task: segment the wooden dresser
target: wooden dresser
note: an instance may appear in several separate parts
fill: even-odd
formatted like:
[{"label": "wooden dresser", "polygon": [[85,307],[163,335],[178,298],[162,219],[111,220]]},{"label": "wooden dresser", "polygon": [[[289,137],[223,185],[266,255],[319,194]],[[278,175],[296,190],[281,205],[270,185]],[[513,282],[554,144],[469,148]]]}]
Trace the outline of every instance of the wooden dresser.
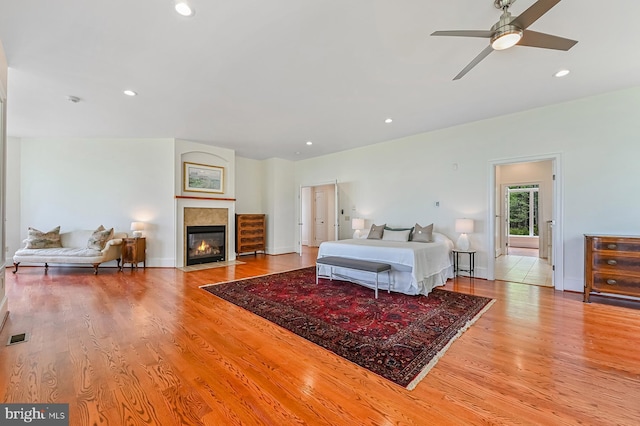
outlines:
[{"label": "wooden dresser", "polygon": [[590,294],[604,293],[611,295],[623,295],[640,297],[640,236],[590,235],[585,235],[585,277],[584,302],[590,302]]},{"label": "wooden dresser", "polygon": [[266,244],[266,222],[264,214],[236,214],[236,253],[239,255],[243,253],[252,252],[255,254],[259,251],[265,252]]}]

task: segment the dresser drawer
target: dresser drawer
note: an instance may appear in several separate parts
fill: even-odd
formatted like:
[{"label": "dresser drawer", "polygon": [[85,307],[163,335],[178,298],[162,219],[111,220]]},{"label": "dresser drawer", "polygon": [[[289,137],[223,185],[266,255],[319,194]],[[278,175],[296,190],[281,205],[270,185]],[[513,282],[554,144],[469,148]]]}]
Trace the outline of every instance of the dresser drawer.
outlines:
[{"label": "dresser drawer", "polygon": [[593,252],[593,269],[599,271],[616,271],[623,270],[628,273],[632,274],[636,273],[640,275],[640,255],[639,257],[624,255],[626,253],[609,253]]},{"label": "dresser drawer", "polygon": [[265,235],[264,234],[264,228],[258,227],[252,227],[248,228],[239,228],[238,233],[238,235],[242,237],[247,236]]},{"label": "dresser drawer", "polygon": [[596,291],[608,293],[622,294],[640,296],[640,276],[636,277],[602,272],[604,273],[594,273],[592,289]]},{"label": "dresser drawer", "polygon": [[640,253],[640,240],[636,239],[628,239],[606,238],[593,238],[593,243],[592,241],[594,251],[605,251],[628,252],[636,252]]}]

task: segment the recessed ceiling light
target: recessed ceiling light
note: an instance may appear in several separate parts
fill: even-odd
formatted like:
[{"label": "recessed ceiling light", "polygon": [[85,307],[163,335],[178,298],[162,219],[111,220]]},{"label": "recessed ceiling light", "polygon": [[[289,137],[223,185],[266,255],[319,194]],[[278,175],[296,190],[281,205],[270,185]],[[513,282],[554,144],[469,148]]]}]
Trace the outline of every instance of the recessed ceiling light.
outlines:
[{"label": "recessed ceiling light", "polygon": [[307,141],[306,144],[307,145],[309,146],[313,144],[313,142],[311,141]]},{"label": "recessed ceiling light", "polygon": [[195,12],[194,10],[186,1],[182,0],[178,0],[175,4],[175,8],[176,12],[183,16],[188,17],[193,16]]},{"label": "recessed ceiling light", "polygon": [[137,92],[130,90],[124,90],[124,92],[123,93],[128,96],[132,96],[132,97],[137,95]]},{"label": "recessed ceiling light", "polygon": [[391,118],[386,118],[384,122],[388,124],[392,123],[393,121],[393,119]]},{"label": "recessed ceiling light", "polygon": [[560,70],[553,75],[556,77],[562,77],[566,76],[571,72],[567,69],[562,69],[564,70]]}]

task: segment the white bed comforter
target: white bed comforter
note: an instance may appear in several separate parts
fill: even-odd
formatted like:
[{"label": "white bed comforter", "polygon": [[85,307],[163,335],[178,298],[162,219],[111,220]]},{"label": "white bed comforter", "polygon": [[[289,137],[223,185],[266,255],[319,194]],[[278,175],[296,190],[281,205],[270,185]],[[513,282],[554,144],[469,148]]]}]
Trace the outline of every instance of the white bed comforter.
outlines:
[{"label": "white bed comforter", "polygon": [[[392,267],[392,286],[391,290],[413,295],[420,294],[428,294],[433,288],[445,284],[448,278],[453,278],[453,271],[451,253],[453,242],[444,235],[434,233],[435,241],[431,243],[413,242],[400,242],[366,239],[353,239],[325,242],[320,245],[317,257],[335,256],[389,263]],[[363,281],[372,282],[371,274],[334,268],[341,275]],[[380,280],[382,286],[386,280],[383,276]]]}]

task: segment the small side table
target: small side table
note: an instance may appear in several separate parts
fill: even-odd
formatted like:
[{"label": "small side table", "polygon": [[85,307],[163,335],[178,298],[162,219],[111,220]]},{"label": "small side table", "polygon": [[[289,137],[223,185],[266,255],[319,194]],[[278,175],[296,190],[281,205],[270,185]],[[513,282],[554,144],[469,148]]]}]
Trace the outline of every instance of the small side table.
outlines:
[{"label": "small side table", "polygon": [[[476,250],[461,250],[455,249],[452,250],[453,254],[453,260],[454,276],[458,276],[460,272],[468,272],[470,277],[475,277],[475,258]],[[469,256],[469,269],[461,269],[460,267],[459,258],[460,254],[465,255],[465,254]]]},{"label": "small side table", "polygon": [[138,263],[143,262],[143,268],[146,268],[146,239],[144,236],[139,238],[123,238],[123,244],[121,254],[122,267],[124,267],[126,263],[131,263],[131,268],[138,268]]}]

